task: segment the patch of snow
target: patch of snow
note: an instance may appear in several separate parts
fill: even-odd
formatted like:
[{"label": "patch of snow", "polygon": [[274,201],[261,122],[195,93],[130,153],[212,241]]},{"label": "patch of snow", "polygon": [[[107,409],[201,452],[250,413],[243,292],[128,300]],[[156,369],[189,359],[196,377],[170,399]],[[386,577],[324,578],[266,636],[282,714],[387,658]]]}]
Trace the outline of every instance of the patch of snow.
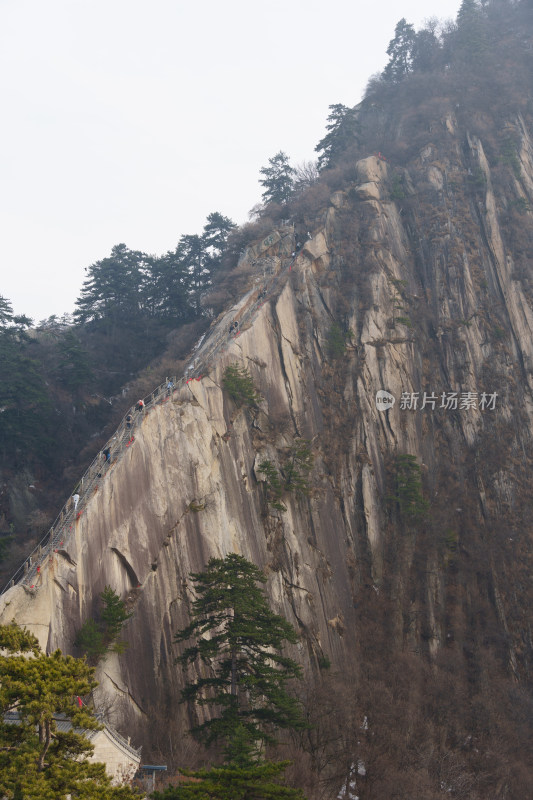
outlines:
[{"label": "patch of snow", "polygon": [[351,764],[348,780],[346,780],[337,796],[337,800],[359,800],[359,796],[355,795],[352,790],[355,790],[357,785],[355,777],[356,770],[360,774],[366,774],[366,769],[364,773],[359,772],[363,762],[358,761],[357,769],[355,763]]},{"label": "patch of snow", "polygon": [[196,344],[193,350],[193,352],[197,350],[198,350],[202,343],[205,338],[206,334],[204,333],[200,338]]}]

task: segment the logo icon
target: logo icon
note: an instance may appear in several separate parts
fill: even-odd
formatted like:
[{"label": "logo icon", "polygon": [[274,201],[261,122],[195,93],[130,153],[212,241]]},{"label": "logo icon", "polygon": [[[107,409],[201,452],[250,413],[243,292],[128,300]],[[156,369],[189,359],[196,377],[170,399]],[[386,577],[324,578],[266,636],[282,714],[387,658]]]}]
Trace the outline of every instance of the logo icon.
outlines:
[{"label": "logo icon", "polygon": [[376,406],[379,411],[386,411],[390,409],[394,406],[395,401],[395,397],[386,390],[379,390],[376,394],[375,403],[376,401]]}]

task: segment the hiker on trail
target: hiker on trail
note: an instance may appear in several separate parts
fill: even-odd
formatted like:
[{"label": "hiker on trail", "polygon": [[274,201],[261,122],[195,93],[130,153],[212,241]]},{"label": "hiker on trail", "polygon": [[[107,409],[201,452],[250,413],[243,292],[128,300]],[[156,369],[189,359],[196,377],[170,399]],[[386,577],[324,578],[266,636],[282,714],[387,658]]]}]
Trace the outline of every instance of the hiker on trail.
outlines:
[{"label": "hiker on trail", "polygon": [[103,450],[103,455],[106,461],[106,462],[110,462],[111,458],[111,452],[109,447],[107,447],[107,448]]},{"label": "hiker on trail", "polygon": [[80,495],[78,493],[74,493],[76,494],[73,494],[72,498],[74,506],[74,512],[76,512],[78,504],[80,499]]},{"label": "hiker on trail", "polygon": [[132,415],[133,414],[129,413],[128,414],[126,417],[126,427],[129,431],[131,429],[132,425],[132,419],[133,421]]},{"label": "hiker on trail", "polygon": [[174,383],[173,382],[170,378],[167,383],[167,387],[168,395],[170,396],[172,393],[174,387]]},{"label": "hiker on trail", "polygon": [[142,399],[140,399],[137,404],[136,406],[136,410],[141,413],[144,409],[144,403]]}]

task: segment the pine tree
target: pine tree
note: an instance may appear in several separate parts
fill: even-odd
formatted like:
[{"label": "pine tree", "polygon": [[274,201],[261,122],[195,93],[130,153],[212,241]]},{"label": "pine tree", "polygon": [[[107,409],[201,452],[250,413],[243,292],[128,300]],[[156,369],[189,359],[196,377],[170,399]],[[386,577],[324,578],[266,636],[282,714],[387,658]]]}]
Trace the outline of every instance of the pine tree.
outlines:
[{"label": "pine tree", "polygon": [[285,489],[299,494],[310,495],[309,477],[314,463],[313,456],[309,440],[299,438],[291,445],[288,456],[282,470],[284,479]]},{"label": "pine tree", "polygon": [[205,244],[201,236],[197,234],[187,234],[180,237],[176,251],[176,259],[183,264],[187,275],[188,285],[188,303],[197,315],[201,313],[201,297],[210,283],[210,275],[208,263],[208,256]]},{"label": "pine tree", "polygon": [[78,322],[103,321],[111,332],[118,325],[132,322],[138,318],[143,309],[144,289],[145,277],[149,267],[148,257],[139,251],[132,251],[122,243],[113,247],[109,257],[96,262],[87,269],[88,276],[83,285],[80,296],[76,302],[77,309],[73,315]]},{"label": "pine tree", "polygon": [[237,227],[232,220],[218,212],[213,212],[207,216],[206,224],[204,225],[202,237],[204,242],[204,246],[215,255],[220,256],[226,248],[229,233]]},{"label": "pine tree", "polygon": [[394,83],[401,81],[404,77],[412,71],[413,49],[415,47],[416,35],[413,25],[407,23],[404,17],[396,25],[394,38],[390,42],[386,51],[390,59],[383,73],[384,80]]},{"label": "pine tree", "polygon": [[70,391],[75,391],[92,379],[93,375],[90,364],[90,359],[87,353],[75,332],[67,329],[59,337],[57,346],[58,354],[55,371],[58,381],[67,387]]},{"label": "pine tree", "polygon": [[410,454],[397,455],[395,462],[395,494],[393,498],[398,505],[402,518],[408,522],[421,521],[427,513],[429,505],[422,492],[421,469],[415,456]]},{"label": "pine tree", "polygon": [[11,324],[13,320],[13,311],[11,302],[6,298],[0,295],[0,328],[4,328]]},{"label": "pine tree", "polygon": [[109,650],[121,652],[127,647],[127,643],[116,640],[124,624],[133,614],[127,611],[124,603],[110,586],[106,586],[100,597],[103,607],[97,619],[88,618],[77,633],[74,643],[89,660],[91,664],[96,664],[101,656]]},{"label": "pine tree", "polygon": [[218,212],[214,212],[208,215],[206,223],[203,230],[202,239],[205,252],[205,267],[209,276],[209,285],[214,272],[220,268],[223,258],[228,246],[228,238],[231,232],[237,227],[230,218],[224,216]]},{"label": "pine tree", "polygon": [[207,745],[218,743],[224,745],[228,764],[241,755],[245,740],[250,744],[275,742],[274,729],[297,729],[305,727],[298,704],[285,690],[286,681],[302,676],[298,663],[280,653],[284,642],[296,643],[297,636],[291,625],[282,617],[274,614],[269,608],[264,594],[257,584],[267,582],[262,572],[243,557],[233,553],[222,559],[211,558],[204,572],[191,574],[197,596],[193,604],[192,622],[175,636],[175,642],[185,642],[192,638],[196,639],[177,660],[185,669],[191,665],[207,667],[199,677],[187,683],[182,693],[182,700],[210,707],[213,717],[191,729],[196,739]]},{"label": "pine tree", "polygon": [[430,23],[427,27],[416,33],[412,49],[412,69],[416,72],[429,72],[436,69],[439,65],[441,54],[440,44],[435,32],[436,25]]},{"label": "pine tree", "polygon": [[101,618],[104,628],[106,637],[109,641],[113,640],[117,637],[126,621],[132,617],[132,613],[127,611],[124,601],[121,600],[118,595],[110,586],[106,586],[104,591],[99,595],[104,607],[101,613]]},{"label": "pine tree", "polygon": [[233,767],[216,767],[209,770],[191,771],[181,770],[182,774],[191,778],[191,782],[185,782],[178,785],[169,787],[162,793],[156,792],[153,796],[155,800],[305,800],[301,791],[280,784],[278,780],[289,762],[267,762],[243,768]]},{"label": "pine tree", "polygon": [[53,442],[51,437],[52,409],[49,394],[40,372],[39,364],[30,356],[36,342],[28,336],[25,330],[29,321],[26,317],[16,317],[11,312],[11,303],[1,297],[0,308],[0,367],[1,385],[0,404],[2,408],[0,431],[0,464],[8,463],[12,466],[18,466],[18,462],[28,464],[28,454],[41,457],[49,462],[53,449]]},{"label": "pine tree", "polygon": [[293,191],[295,169],[290,166],[288,157],[283,151],[279,151],[276,155],[269,159],[269,166],[261,168],[260,173],[265,177],[259,181],[265,190],[262,194],[263,201],[266,203],[274,203],[285,204],[290,198]]},{"label": "pine tree", "polygon": [[[101,727],[86,705],[78,706],[77,697],[89,694],[96,685],[93,676],[94,670],[82,660],[62,655],[59,650],[49,655],[42,653],[35,636],[13,624],[0,627],[0,758],[0,796],[8,798],[38,798],[44,800],[57,800],[68,795],[89,800],[134,800],[137,795],[127,787],[114,788],[106,774],[104,765],[87,761],[94,748],[87,738],[75,729],[95,730]],[[67,732],[59,731],[56,720],[59,713],[72,722],[72,729]],[[17,712],[16,724],[6,721],[7,712]]]},{"label": "pine tree", "polygon": [[90,618],[85,621],[75,637],[74,644],[88,660],[90,664],[95,665],[107,650],[107,645],[104,639],[104,634],[101,628],[94,619]]},{"label": "pine tree", "polygon": [[6,332],[19,341],[29,341],[26,329],[32,325],[32,320],[25,315],[14,315],[11,302],[6,298],[0,295],[0,332]]},{"label": "pine tree", "polygon": [[459,28],[470,23],[479,18],[480,8],[476,0],[462,0],[462,1],[457,14],[457,24]]},{"label": "pine tree", "polygon": [[485,13],[475,0],[462,0],[457,16],[457,28],[454,39],[454,57],[459,61],[472,66],[482,64],[488,51],[487,27]]},{"label": "pine tree", "polygon": [[239,409],[244,405],[249,406],[256,406],[260,396],[255,387],[252,376],[247,368],[240,366],[237,362],[230,365],[225,369],[222,381],[222,385]]},{"label": "pine tree", "polygon": [[356,110],[340,104],[329,105],[330,114],[327,119],[326,129],[328,133],[317,145],[314,150],[319,153],[318,162],[318,170],[335,167],[346,152],[358,142],[360,127]]},{"label": "pine tree", "polygon": [[118,388],[120,371],[124,379],[152,357],[162,344],[163,336],[160,325],[153,318],[154,299],[151,284],[151,274],[154,259],[138,251],[132,251],[123,244],[113,247],[110,257],[97,262],[87,269],[88,275],[76,304],[75,319],[77,323],[89,323],[94,349],[98,351],[99,371],[106,366],[114,377],[111,391]]},{"label": "pine tree", "polygon": [[196,312],[190,304],[190,297],[192,282],[187,264],[181,252],[175,250],[168,252],[162,256],[151,260],[148,279],[145,286],[145,298],[150,314],[160,320],[178,323],[188,322],[196,316]]}]

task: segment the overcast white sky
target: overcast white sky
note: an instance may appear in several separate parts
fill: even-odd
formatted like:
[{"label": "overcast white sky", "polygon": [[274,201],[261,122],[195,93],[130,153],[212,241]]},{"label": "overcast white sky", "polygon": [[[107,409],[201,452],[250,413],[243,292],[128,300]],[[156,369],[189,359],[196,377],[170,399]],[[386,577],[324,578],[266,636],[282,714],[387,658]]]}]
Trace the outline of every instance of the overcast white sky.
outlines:
[{"label": "overcast white sky", "polygon": [[11,300],[16,313],[25,313],[37,320],[73,309],[88,265],[108,255],[112,246],[123,241],[131,248],[159,254],[175,247],[180,234],[201,232],[207,215],[216,210],[243,224],[251,207],[260,200],[259,171],[278,150],[286,151],[293,164],[315,158],[314,147],[323,136],[330,103],[357,104],[369,77],[387,63],[386,49],[401,16],[418,28],[427,17],[454,18],[461,0],[442,0],[434,4],[418,0],[379,0],[362,4],[351,0],[271,0],[261,3],[243,0],[0,0],[0,84],[3,122],[0,128],[0,209],[1,243],[0,294]]}]

